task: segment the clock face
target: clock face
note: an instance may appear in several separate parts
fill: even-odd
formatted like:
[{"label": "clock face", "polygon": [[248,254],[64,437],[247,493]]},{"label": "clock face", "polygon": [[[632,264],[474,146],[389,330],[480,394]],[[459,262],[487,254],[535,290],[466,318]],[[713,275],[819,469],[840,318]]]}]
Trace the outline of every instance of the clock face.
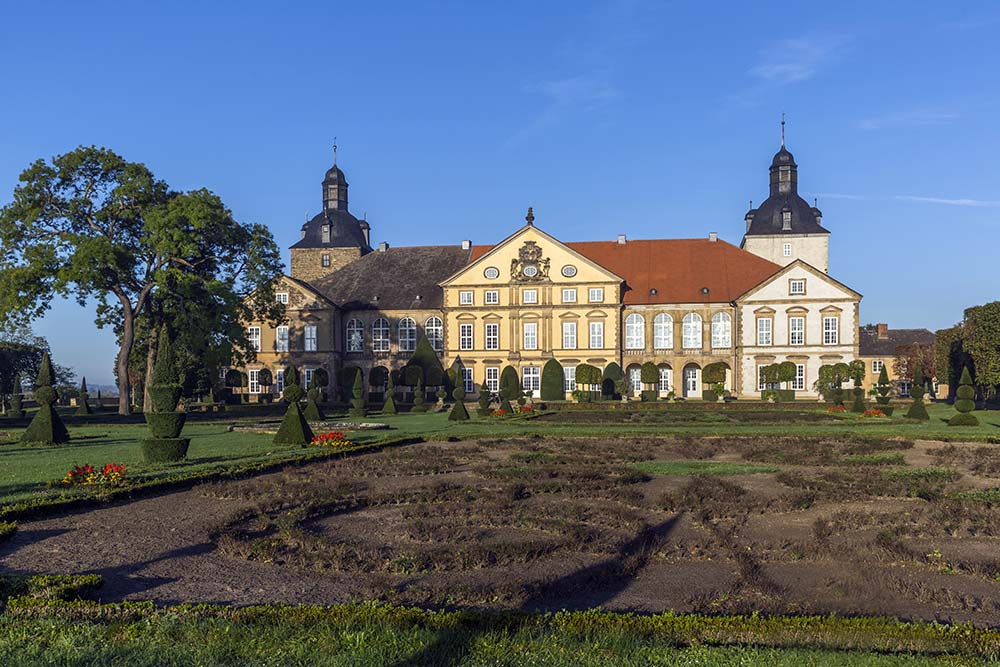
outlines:
[{"label": "clock face", "polygon": [[484,276],[488,279],[493,280],[498,278],[500,274],[499,269],[495,267],[487,267],[484,272]]},{"label": "clock face", "polygon": [[561,272],[563,276],[569,278],[574,277],[577,273],[577,268],[572,265],[567,265],[562,268]]},{"label": "clock face", "polygon": [[523,268],[523,274],[528,277],[535,277],[538,273],[538,267],[534,265],[528,265]]}]

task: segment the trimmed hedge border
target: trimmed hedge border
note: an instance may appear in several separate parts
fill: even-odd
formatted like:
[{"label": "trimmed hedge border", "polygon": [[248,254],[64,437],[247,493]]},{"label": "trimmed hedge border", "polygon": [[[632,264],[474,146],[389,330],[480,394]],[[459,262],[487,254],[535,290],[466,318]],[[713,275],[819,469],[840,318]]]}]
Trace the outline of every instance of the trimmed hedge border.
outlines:
[{"label": "trimmed hedge border", "polygon": [[129,602],[102,604],[86,601],[66,601],[55,596],[10,597],[4,612],[8,619],[82,621],[103,623],[220,620],[237,623],[354,626],[373,625],[473,633],[497,631],[549,631],[586,639],[608,634],[656,639],[680,646],[703,644],[715,646],[745,646],[939,655],[953,654],[992,660],[1000,659],[1000,631],[965,624],[907,621],[886,617],[867,617],[767,615],[707,615],[670,612],[648,615],[597,610],[549,613],[470,611],[436,611],[374,603],[359,603],[327,606],[309,605],[290,606],[276,605],[237,607],[217,605],[182,605],[158,608],[151,602]]},{"label": "trimmed hedge border", "polygon": [[358,444],[354,447],[329,451],[318,448],[290,450],[291,455],[280,459],[226,467],[212,470],[183,473],[144,481],[119,488],[103,491],[98,495],[84,495],[68,497],[44,497],[23,501],[0,507],[0,521],[8,521],[40,518],[64,512],[107,505],[120,500],[149,496],[164,492],[188,489],[202,482],[239,479],[278,471],[287,467],[301,465],[323,460],[350,457],[390,447],[425,442],[424,437],[408,436]]}]

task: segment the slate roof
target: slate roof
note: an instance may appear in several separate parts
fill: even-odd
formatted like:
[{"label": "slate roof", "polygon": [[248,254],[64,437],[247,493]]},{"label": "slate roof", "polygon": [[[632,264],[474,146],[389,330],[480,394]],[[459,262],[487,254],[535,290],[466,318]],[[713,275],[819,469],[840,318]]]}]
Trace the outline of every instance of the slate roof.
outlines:
[{"label": "slate roof", "polygon": [[[812,206],[797,193],[797,166],[791,153],[783,144],[771,162],[772,184],[770,195],[758,208],[748,211],[747,216],[752,216],[751,223],[746,232],[746,236],[783,234],[830,234],[821,224],[821,213],[818,208]],[[789,192],[780,193],[774,185],[774,172],[781,167],[791,167],[793,174]],[[782,212],[786,210],[791,213],[790,229],[784,229]]]},{"label": "slate roof", "polygon": [[[569,242],[563,244],[625,280],[624,304],[703,303],[728,303],[783,268],[782,267],[721,240],[695,239],[656,239],[652,240],[629,240],[622,244],[615,241]],[[476,246],[470,263],[493,249],[489,246]],[[706,286],[710,292],[706,295],[701,292]]]},{"label": "slate roof", "polygon": [[457,246],[409,246],[370,252],[329,275],[311,282],[312,286],[342,308],[349,310],[379,309],[384,310],[439,309],[443,306],[443,290],[438,284],[469,263],[471,251]]},{"label": "slate roof", "polygon": [[[362,230],[368,223],[358,220],[346,210],[330,209],[322,212],[307,222],[301,227],[305,235],[290,248],[353,247],[360,247],[364,253],[371,250]],[[322,224],[331,224],[330,241],[325,244],[322,239]]]},{"label": "slate roof", "polygon": [[895,356],[898,346],[917,343],[924,345],[933,345],[935,338],[935,334],[925,328],[917,329],[889,329],[884,337],[880,338],[874,329],[860,328],[859,333],[859,355],[864,356],[875,356],[888,357]]}]

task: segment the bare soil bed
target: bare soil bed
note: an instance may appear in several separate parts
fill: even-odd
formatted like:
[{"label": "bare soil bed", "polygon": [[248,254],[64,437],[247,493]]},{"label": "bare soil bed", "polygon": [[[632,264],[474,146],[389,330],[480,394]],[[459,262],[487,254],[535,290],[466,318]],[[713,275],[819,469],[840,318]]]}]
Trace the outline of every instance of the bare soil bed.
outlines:
[{"label": "bare soil bed", "polygon": [[[1000,623],[1000,495],[988,491],[1000,484],[1000,447],[878,440],[768,436],[739,438],[534,438],[430,443],[304,466],[247,480],[214,484],[88,512],[23,523],[14,538],[0,547],[0,562],[8,571],[101,572],[107,583],[101,599],[150,599],[162,602],[328,603],[367,599],[434,607],[460,606],[536,610],[602,607],[618,610],[655,611],[887,614],[899,617]],[[778,472],[727,476],[647,475],[633,466],[644,461],[746,462],[773,465]]]}]

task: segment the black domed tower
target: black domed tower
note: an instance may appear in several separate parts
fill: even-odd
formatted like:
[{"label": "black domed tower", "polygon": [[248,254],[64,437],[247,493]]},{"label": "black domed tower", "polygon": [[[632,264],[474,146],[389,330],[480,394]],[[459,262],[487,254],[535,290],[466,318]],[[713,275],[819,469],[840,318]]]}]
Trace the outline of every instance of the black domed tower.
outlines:
[{"label": "black domed tower", "polygon": [[785,145],[783,118],[780,150],[774,155],[769,171],[769,195],[759,207],[750,209],[745,216],[746,230],[741,247],[776,264],[785,265],[800,259],[824,272],[828,272],[828,252],[830,232],[822,226],[822,215],[819,209],[805,201],[798,193],[798,167],[792,154]]},{"label": "black domed tower", "polygon": [[304,223],[301,229],[301,239],[291,246],[291,276],[308,282],[331,273],[371,251],[370,242],[370,227],[367,221],[360,221],[348,211],[348,184],[345,174],[337,165],[337,150],[334,144],[334,163],[326,172],[322,184],[322,198],[323,204],[321,212]]}]

